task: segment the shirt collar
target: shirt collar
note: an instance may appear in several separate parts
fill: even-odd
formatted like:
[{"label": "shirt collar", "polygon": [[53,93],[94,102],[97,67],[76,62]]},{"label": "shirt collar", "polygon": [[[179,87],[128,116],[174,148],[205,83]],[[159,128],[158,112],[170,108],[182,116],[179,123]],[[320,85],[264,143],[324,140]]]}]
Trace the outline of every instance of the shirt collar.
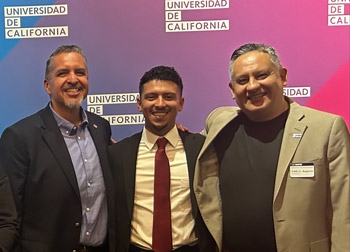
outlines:
[{"label": "shirt collar", "polygon": [[51,103],[50,102],[49,106],[51,110],[59,128],[62,134],[69,135],[75,135],[77,132],[79,127],[81,127],[83,129],[88,125],[88,121],[86,112],[81,108],[80,111],[82,121],[80,125],[75,125],[62,117],[57,113],[56,113],[52,107]]},{"label": "shirt collar", "polygon": [[163,136],[160,136],[156,135],[149,131],[144,127],[143,130],[141,140],[142,141],[146,144],[147,148],[152,149],[156,143],[157,139],[160,137],[165,137],[171,145],[172,147],[176,147],[176,146],[178,143],[179,138],[180,138],[176,125],[174,125],[174,126],[168,133]]}]

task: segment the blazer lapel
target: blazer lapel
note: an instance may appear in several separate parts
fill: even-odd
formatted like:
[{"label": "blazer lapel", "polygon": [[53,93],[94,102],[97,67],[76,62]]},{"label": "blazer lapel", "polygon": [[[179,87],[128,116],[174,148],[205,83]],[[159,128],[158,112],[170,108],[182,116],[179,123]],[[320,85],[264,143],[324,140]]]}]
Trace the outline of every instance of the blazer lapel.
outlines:
[{"label": "blazer lapel", "polygon": [[113,182],[112,173],[108,161],[107,148],[110,143],[110,139],[107,139],[106,132],[106,128],[99,124],[95,121],[93,116],[89,116],[89,114],[87,114],[89,122],[87,128],[93,140],[99,159],[103,176],[105,187],[107,200],[107,204],[111,205],[114,200],[113,197],[114,197]]},{"label": "blazer lapel", "polygon": [[203,138],[199,136],[195,138],[195,134],[190,134],[186,132],[179,132],[179,134],[182,140],[184,147],[186,155],[187,163],[189,178],[190,193],[193,217],[196,218],[197,214],[197,204],[193,188],[194,176],[196,161],[204,141],[204,136]]},{"label": "blazer lapel", "polygon": [[284,179],[288,170],[288,168],[293,157],[295,152],[296,151],[305,131],[308,126],[301,122],[304,115],[299,109],[298,105],[292,102],[290,105],[290,110],[288,118],[285,127],[279,157],[276,174],[275,185],[274,197],[274,201],[275,201]]},{"label": "blazer lapel", "polygon": [[102,128],[98,127],[100,126],[94,122],[93,118],[89,117],[88,118],[89,123],[87,127],[93,140],[96,150],[97,151],[101,166],[101,168],[104,174],[108,172],[109,177],[111,174],[107,171],[109,171],[108,166],[109,168],[108,162],[108,158],[106,149],[108,145],[108,141],[107,143],[103,132],[101,132]]},{"label": "blazer lapel", "polygon": [[51,151],[55,157],[60,166],[66,175],[66,176],[78,198],[80,199],[80,195],[75,173],[73,165],[71,161],[70,155],[66,146],[66,144],[59,129],[56,121],[53,116],[51,109],[47,106],[40,114],[43,121],[42,132],[43,137]]},{"label": "blazer lapel", "polygon": [[125,148],[124,153],[127,153],[131,157],[127,159],[123,159],[123,165],[122,163],[124,178],[125,191],[126,195],[129,217],[131,220],[133,211],[134,203],[134,196],[135,186],[136,166],[138,151],[138,149],[141,138],[142,133],[141,132],[137,134],[136,134],[130,138],[128,142],[124,146]]},{"label": "blazer lapel", "polygon": [[196,155],[195,151],[198,149],[196,145],[195,147],[195,141],[187,141],[189,135],[188,133],[180,132],[179,133],[179,134],[182,140],[186,154],[187,164],[189,176],[189,179],[192,187],[192,182],[194,174],[194,168],[196,160]]},{"label": "blazer lapel", "polygon": [[229,111],[223,110],[222,111],[218,116],[213,119],[216,121],[210,121],[206,122],[210,125],[210,129],[206,137],[206,139],[198,157],[200,160],[202,156],[202,155],[207,149],[222,129],[238,115],[239,108],[232,110],[232,108],[231,107]]}]

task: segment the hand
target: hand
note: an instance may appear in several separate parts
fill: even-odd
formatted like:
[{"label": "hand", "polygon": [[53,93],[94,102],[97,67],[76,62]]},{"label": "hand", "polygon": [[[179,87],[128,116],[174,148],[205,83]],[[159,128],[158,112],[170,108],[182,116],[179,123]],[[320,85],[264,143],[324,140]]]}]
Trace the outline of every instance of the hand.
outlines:
[{"label": "hand", "polygon": [[176,125],[177,129],[183,132],[189,132],[189,129],[181,124],[176,123]]}]

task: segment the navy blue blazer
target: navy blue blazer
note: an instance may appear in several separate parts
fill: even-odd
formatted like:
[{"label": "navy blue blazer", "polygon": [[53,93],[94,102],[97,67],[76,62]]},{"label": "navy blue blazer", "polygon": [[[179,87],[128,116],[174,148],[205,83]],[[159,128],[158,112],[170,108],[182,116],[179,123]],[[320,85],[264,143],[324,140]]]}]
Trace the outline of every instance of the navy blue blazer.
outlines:
[{"label": "navy blue blazer", "polygon": [[[82,220],[82,210],[78,185],[75,173],[67,147],[49,106],[5,129],[0,140],[0,163],[8,174],[18,214],[18,220],[20,227],[20,243],[17,247],[18,251],[24,250],[29,251],[56,252],[71,251],[78,248],[80,235],[80,224]],[[108,229],[108,239],[110,251],[115,251],[114,242],[115,238],[114,227],[114,207],[113,184],[108,163],[107,148],[110,143],[111,131],[108,121],[94,114],[86,112],[88,117],[88,129],[94,141],[100,160],[105,183],[109,218]]]},{"label": "navy blue blazer", "polygon": [[0,166],[0,251],[9,251],[13,245],[17,236],[17,232],[16,211],[8,179],[2,166]]}]

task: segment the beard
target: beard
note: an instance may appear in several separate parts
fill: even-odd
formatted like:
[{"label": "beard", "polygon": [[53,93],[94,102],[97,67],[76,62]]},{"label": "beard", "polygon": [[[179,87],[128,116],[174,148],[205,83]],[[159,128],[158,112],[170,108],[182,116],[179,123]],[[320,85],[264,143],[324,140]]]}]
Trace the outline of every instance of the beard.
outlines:
[{"label": "beard", "polygon": [[64,102],[66,107],[73,109],[80,108],[83,100],[85,98],[82,98],[78,101],[72,102],[66,101]]}]

